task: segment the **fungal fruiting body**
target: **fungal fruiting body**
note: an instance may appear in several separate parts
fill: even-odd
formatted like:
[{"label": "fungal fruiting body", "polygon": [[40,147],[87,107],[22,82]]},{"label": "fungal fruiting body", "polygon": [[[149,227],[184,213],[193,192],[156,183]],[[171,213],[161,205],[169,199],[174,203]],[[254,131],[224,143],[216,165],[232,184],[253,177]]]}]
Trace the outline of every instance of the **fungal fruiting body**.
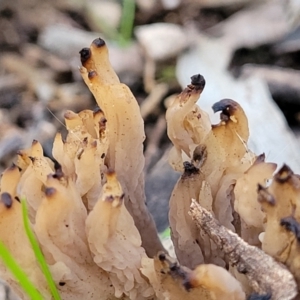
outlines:
[{"label": "fungal fruiting body", "polygon": [[[145,138],[144,125],[137,102],[128,87],[120,82],[109,61],[108,50],[103,39],[95,39],[91,46],[80,51],[82,66],[80,71],[85,82],[93,94],[100,108],[78,112],[66,111],[64,117],[68,133],[64,139],[59,132],[55,137],[53,147],[54,162],[44,156],[42,146],[35,140],[28,149],[18,151],[15,164],[3,172],[0,183],[0,239],[12,254],[45,299],[52,299],[49,289],[24,230],[20,200],[27,202],[30,222],[62,299],[126,299],[219,300],[230,299],[243,300],[250,295],[275,299],[293,299],[297,293],[300,280],[299,265],[300,216],[298,207],[300,186],[299,176],[293,173],[289,167],[284,166],[273,176],[277,165],[265,161],[264,154],[257,156],[248,149],[249,128],[246,115],[242,107],[234,100],[224,99],[213,104],[213,112],[220,112],[220,123],[212,125],[208,116],[196,103],[205,86],[204,76],[198,74],[191,77],[191,82],[170,105],[166,113],[167,132],[173,145],[169,160],[174,170],[182,173],[173,190],[170,201],[169,218],[172,238],[177,259],[170,257],[162,247],[153,220],[145,204],[143,142]],[[7,281],[23,300],[28,297],[1,261],[0,266],[0,277]]]},{"label": "fungal fruiting body", "polygon": [[101,39],[97,39],[92,43],[90,48],[86,48],[81,51],[81,59],[83,66],[80,70],[83,78],[85,82],[93,94],[107,121],[106,127],[109,144],[105,160],[107,167],[115,171],[122,186],[125,194],[124,202],[127,208],[131,214],[140,233],[142,238],[143,245],[148,255],[153,256],[163,248],[158,238],[154,222],[145,205],[144,182],[143,167],[144,169],[143,142],[145,138],[143,118],[141,116],[138,104],[128,87],[120,82],[116,74],[109,63],[108,52],[105,42]]}]

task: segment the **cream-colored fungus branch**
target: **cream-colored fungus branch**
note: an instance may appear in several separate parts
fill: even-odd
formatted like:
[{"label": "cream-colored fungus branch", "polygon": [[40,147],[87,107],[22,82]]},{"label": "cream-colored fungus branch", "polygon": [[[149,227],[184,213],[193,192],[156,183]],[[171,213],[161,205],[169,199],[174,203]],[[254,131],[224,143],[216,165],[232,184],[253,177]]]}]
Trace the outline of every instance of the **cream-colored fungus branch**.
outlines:
[{"label": "cream-colored fungus branch", "polygon": [[286,265],[294,275],[299,285],[300,282],[299,261],[299,241],[297,235],[298,224],[300,221],[300,179],[298,175],[294,174],[288,166],[284,165],[275,175],[272,183],[269,187],[265,187],[259,184],[258,193],[258,199],[261,204],[262,208],[266,215],[265,231],[262,237],[262,249],[267,253]]},{"label": "cream-colored fungus branch", "polygon": [[[24,229],[23,224],[22,211],[21,204],[16,196],[17,196],[16,188],[21,175],[17,166],[13,166],[3,172],[0,183],[1,188],[0,193],[0,238],[12,255],[23,269],[29,276],[34,285],[38,287],[45,300],[51,300],[51,295],[48,289],[46,281],[41,271]],[[18,295],[25,299],[26,295],[15,280],[11,273],[8,271],[2,261],[0,263],[0,270],[1,278],[7,281]]]},{"label": "cream-colored fungus branch", "polygon": [[139,105],[128,87],[120,82],[110,64],[108,56],[108,51],[105,42],[101,39],[95,39],[89,48],[84,48],[80,53],[83,66],[80,70],[83,78],[85,82],[93,94],[99,106],[104,113],[106,119],[107,135],[109,142],[108,150],[105,160],[106,165],[117,173],[125,194],[125,205],[131,214],[142,237],[143,246],[146,250],[148,255],[153,256],[163,248],[158,238],[154,222],[146,207],[145,200],[143,167],[144,169],[143,142],[145,138],[144,127],[144,123],[140,113]]},{"label": "cream-colored fungus branch", "polygon": [[130,299],[149,299],[154,296],[154,291],[148,281],[140,272],[142,258],[147,257],[144,250],[141,245],[141,239],[133,220],[123,203],[124,199],[124,194],[121,186],[114,173],[107,173],[107,182],[104,186],[99,199],[93,210],[89,215],[86,221],[86,230],[90,248],[93,254],[95,263],[107,272],[110,280],[115,290],[115,296],[120,297],[124,294]]}]

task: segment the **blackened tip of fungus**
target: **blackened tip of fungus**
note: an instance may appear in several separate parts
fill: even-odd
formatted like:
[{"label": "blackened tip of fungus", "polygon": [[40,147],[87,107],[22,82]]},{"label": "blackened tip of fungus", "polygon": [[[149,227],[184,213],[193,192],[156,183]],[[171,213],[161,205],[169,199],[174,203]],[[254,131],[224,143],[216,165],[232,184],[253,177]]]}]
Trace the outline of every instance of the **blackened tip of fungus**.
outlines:
[{"label": "blackened tip of fungus", "polygon": [[187,161],[183,163],[184,168],[184,172],[183,177],[187,177],[192,175],[193,174],[197,174],[199,171],[199,169],[197,168],[191,163]]},{"label": "blackened tip of fungus", "polygon": [[231,116],[237,108],[238,107],[238,103],[231,99],[223,99],[215,103],[212,107],[214,113],[221,111],[222,111],[222,113],[228,116]]},{"label": "blackened tip of fungus", "polygon": [[203,76],[199,74],[195,75],[194,74],[191,78],[191,84],[198,88],[199,89],[203,90],[205,86],[205,80]]},{"label": "blackened tip of fungus", "polygon": [[291,177],[293,174],[292,170],[285,164],[284,164],[280,170],[279,170],[277,174],[275,174],[275,180],[279,183],[284,183],[288,181]]},{"label": "blackened tip of fungus", "polygon": [[95,39],[92,43],[97,47],[101,47],[105,45],[105,41],[103,39],[99,38]]},{"label": "blackened tip of fungus", "polygon": [[96,75],[97,77],[97,72],[93,70],[89,72],[88,73],[88,78],[91,79],[95,77]]},{"label": "blackened tip of fungus", "polygon": [[45,194],[47,197],[51,197],[52,196],[56,193],[56,189],[52,187],[47,188],[45,190]]},{"label": "blackened tip of fungus", "polygon": [[22,171],[21,168],[20,169],[17,165],[16,166],[13,162],[12,165],[7,169],[12,171],[16,169],[17,169],[21,172]]},{"label": "blackened tip of fungus", "polygon": [[88,48],[84,48],[79,52],[81,61],[82,64],[86,62],[90,57],[91,53],[90,54],[90,49]]},{"label": "blackened tip of fungus", "polygon": [[178,270],[178,266],[177,263],[171,263],[169,267],[170,269],[170,271],[177,271]]},{"label": "blackened tip of fungus", "polygon": [[265,161],[265,153],[263,153],[258,156],[257,157],[254,163],[254,164],[261,163]]},{"label": "blackened tip of fungus", "polygon": [[112,195],[107,195],[109,196],[105,197],[105,201],[109,202],[113,202],[115,199],[116,198]]},{"label": "blackened tip of fungus", "polygon": [[17,167],[16,166],[13,162],[10,167],[9,166],[8,170],[13,170]]},{"label": "blackened tip of fungus", "polygon": [[257,187],[257,192],[258,192],[262,190],[266,190],[266,188],[260,184],[258,184]]},{"label": "blackened tip of fungus", "polygon": [[195,148],[195,149],[193,153],[193,161],[195,161],[202,162],[202,163],[206,160],[207,156],[207,149],[206,145],[202,144],[201,144],[199,145]]},{"label": "blackened tip of fungus", "polygon": [[60,164],[57,160],[54,160],[54,167],[55,171],[63,169],[62,168]]},{"label": "blackened tip of fungus", "polygon": [[187,279],[183,281],[183,285],[186,290],[186,291],[190,291],[193,287],[189,279]]},{"label": "blackened tip of fungus", "polygon": [[53,173],[53,178],[60,180],[61,179],[64,177],[64,174],[61,167],[56,169],[54,175]]},{"label": "blackened tip of fungus", "polygon": [[161,252],[162,253],[159,253],[158,257],[160,261],[165,261],[166,260],[166,256],[165,253]]},{"label": "blackened tip of fungus", "polygon": [[107,122],[107,119],[104,117],[102,117],[99,122],[100,124],[100,125],[104,126]]},{"label": "blackened tip of fungus", "polygon": [[113,169],[109,168],[106,173],[107,176],[114,176],[115,175],[115,171]]},{"label": "blackened tip of fungus", "polygon": [[280,225],[284,227],[287,231],[289,231],[293,233],[297,239],[298,242],[300,242],[300,225],[294,217],[290,216],[291,217],[286,217],[281,219],[280,221]]},{"label": "blackened tip of fungus", "polygon": [[99,106],[96,106],[93,111],[93,114],[103,113],[103,112]]},{"label": "blackened tip of fungus", "polygon": [[34,164],[34,161],[37,159],[35,157],[29,156],[29,158]]},{"label": "blackened tip of fungus", "polygon": [[1,194],[1,201],[5,206],[6,208],[10,208],[12,206],[13,202],[13,200],[10,194],[5,192]]},{"label": "blackened tip of fungus", "polygon": [[257,189],[258,195],[258,199],[257,197],[259,203],[265,202],[272,206],[273,206],[277,203],[276,202],[273,196],[268,192],[267,188],[262,186],[263,185],[258,184]]}]

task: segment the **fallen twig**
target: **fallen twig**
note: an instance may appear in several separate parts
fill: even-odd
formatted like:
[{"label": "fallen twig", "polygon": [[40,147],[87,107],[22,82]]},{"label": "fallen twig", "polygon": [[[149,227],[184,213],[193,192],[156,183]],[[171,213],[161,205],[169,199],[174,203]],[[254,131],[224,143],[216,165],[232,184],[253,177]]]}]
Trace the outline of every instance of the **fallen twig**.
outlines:
[{"label": "fallen twig", "polygon": [[293,299],[297,294],[297,285],[291,273],[281,264],[277,262],[271,257],[258,248],[249,245],[234,233],[218,223],[211,213],[202,207],[193,199],[191,204],[189,213],[192,217],[198,227],[204,230],[216,244],[227,256],[231,265],[236,266],[238,271],[246,275],[254,291],[260,294],[270,294],[274,300]]}]

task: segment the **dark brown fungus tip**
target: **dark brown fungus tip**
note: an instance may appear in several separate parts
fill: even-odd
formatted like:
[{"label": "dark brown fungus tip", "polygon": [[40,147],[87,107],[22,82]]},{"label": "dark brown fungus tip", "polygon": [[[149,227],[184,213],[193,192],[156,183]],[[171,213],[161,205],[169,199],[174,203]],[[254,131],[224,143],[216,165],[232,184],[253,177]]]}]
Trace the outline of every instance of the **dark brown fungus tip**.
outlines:
[{"label": "dark brown fungus tip", "polygon": [[55,173],[51,176],[54,178],[59,180],[63,178],[64,176],[64,174],[60,165],[56,166],[58,167],[55,166]]},{"label": "dark brown fungus tip", "polygon": [[93,70],[89,72],[88,73],[88,78],[91,79],[95,78],[97,76],[97,72]]},{"label": "dark brown fungus tip", "polygon": [[109,202],[113,202],[115,199],[116,198],[112,195],[109,195],[105,197],[105,201]]},{"label": "dark brown fungus tip", "polygon": [[183,161],[184,171],[184,175],[183,173],[182,178],[185,178],[191,176],[191,175],[199,173],[199,169],[193,164],[187,161],[185,161],[184,163]]},{"label": "dark brown fungus tip", "polygon": [[47,176],[47,180],[48,179],[54,178],[54,174],[48,174]]},{"label": "dark brown fungus tip", "polygon": [[62,168],[62,167],[60,163],[56,160],[54,160],[54,167],[55,171],[63,169]]},{"label": "dark brown fungus tip", "polygon": [[100,107],[96,106],[98,107],[94,108],[93,113],[95,115],[97,115],[99,113],[103,113],[103,112]]},{"label": "dark brown fungus tip", "polygon": [[193,287],[192,283],[191,282],[189,277],[185,278],[187,279],[184,279],[182,283],[184,288],[185,288],[186,291],[190,291]]},{"label": "dark brown fungus tip", "polygon": [[207,158],[207,149],[206,145],[202,144],[196,147],[193,153],[193,160],[192,162],[195,167],[199,169],[200,169],[206,160]]},{"label": "dark brown fungus tip", "polygon": [[237,102],[231,99],[223,99],[215,103],[212,107],[214,113],[221,111],[222,111],[222,113],[228,116],[231,116],[238,107],[239,106]]},{"label": "dark brown fungus tip", "polygon": [[19,167],[13,163],[12,164],[8,169],[10,171],[12,171],[16,169],[17,167],[19,171],[21,171]]},{"label": "dark brown fungus tip", "polygon": [[63,115],[65,119],[70,120],[74,119],[74,114],[76,114],[72,111],[68,110],[63,114],[65,115]]},{"label": "dark brown fungus tip", "polygon": [[284,164],[281,168],[275,175],[274,177],[277,182],[280,183],[284,183],[286,182],[290,179],[293,174],[292,170],[285,164]]},{"label": "dark brown fungus tip", "polygon": [[159,252],[158,255],[158,259],[161,261],[165,261],[166,259],[166,254],[163,252]]},{"label": "dark brown fungus tip", "polygon": [[79,52],[82,65],[83,64],[90,58],[91,54],[90,49],[88,48],[84,48],[80,51]]},{"label": "dark brown fungus tip", "polygon": [[101,47],[105,45],[105,41],[99,37],[100,38],[95,39],[92,43],[93,44],[97,47]]},{"label": "dark brown fungus tip", "polygon": [[175,262],[171,262],[169,265],[170,271],[174,271],[173,272],[177,271],[178,267],[178,264]]},{"label": "dark brown fungus tip", "polygon": [[198,74],[191,76],[191,84],[195,86],[198,90],[199,89],[203,90],[205,86],[205,80],[203,76],[199,74]]},{"label": "dark brown fungus tip", "polygon": [[183,285],[188,281],[191,283],[190,277],[191,279],[193,276],[193,274],[190,269],[187,268],[178,264],[177,262],[171,262],[169,265],[170,273],[173,278],[181,280]]},{"label": "dark brown fungus tip", "polygon": [[84,148],[81,148],[77,154],[77,159],[80,160],[84,152]]},{"label": "dark brown fungus tip", "polygon": [[293,216],[289,216],[289,217],[282,218],[280,221],[280,225],[286,229],[288,231],[292,232],[295,236],[296,237],[298,242],[300,242],[300,225],[297,221]]},{"label": "dark brown fungus tip", "polygon": [[45,194],[47,197],[51,197],[52,196],[57,192],[55,188],[51,187],[49,187],[45,189]]},{"label": "dark brown fungus tip", "polygon": [[260,154],[260,155],[256,157],[256,159],[254,163],[255,164],[261,163],[265,161],[265,153],[264,153]]},{"label": "dark brown fungus tip", "polygon": [[195,149],[193,153],[193,159],[196,160],[200,160],[204,157],[203,156],[207,155],[207,149],[206,145],[202,144],[201,144],[199,145],[195,148]]},{"label": "dark brown fungus tip", "polygon": [[32,145],[34,145],[38,143],[38,141],[34,139],[32,142]]},{"label": "dark brown fungus tip", "polygon": [[102,117],[99,122],[100,125],[103,126],[107,123],[107,119],[104,117]]},{"label": "dark brown fungus tip", "polygon": [[29,159],[34,163],[36,159],[35,157],[29,156]]},{"label": "dark brown fungus tip", "polygon": [[258,196],[257,200],[261,203],[265,202],[266,203],[272,206],[273,206],[277,203],[276,202],[273,196],[268,192],[267,188],[262,186],[263,185],[258,184],[257,190],[258,194]]},{"label": "dark brown fungus tip", "polygon": [[114,176],[115,175],[115,171],[113,169],[109,168],[106,173],[107,176]]},{"label": "dark brown fungus tip", "polygon": [[3,203],[6,208],[10,208],[12,206],[13,202],[13,200],[10,194],[6,192],[2,193],[0,198],[2,203]]},{"label": "dark brown fungus tip", "polygon": [[262,190],[266,190],[266,187],[265,187],[260,184],[258,184],[257,187],[257,192],[261,191]]},{"label": "dark brown fungus tip", "polygon": [[13,162],[10,167],[9,166],[8,170],[13,170],[17,167],[16,166]]}]

